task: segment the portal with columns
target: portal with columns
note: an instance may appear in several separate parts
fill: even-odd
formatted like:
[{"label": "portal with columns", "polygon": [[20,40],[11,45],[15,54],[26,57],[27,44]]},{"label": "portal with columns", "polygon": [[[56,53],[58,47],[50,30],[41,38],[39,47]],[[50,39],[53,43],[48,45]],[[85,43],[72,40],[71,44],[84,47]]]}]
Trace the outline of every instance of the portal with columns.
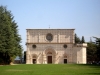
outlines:
[{"label": "portal with columns", "polygon": [[26,48],[27,46],[26,55],[26,64],[62,64],[73,63],[82,64],[86,64],[86,49],[87,45],[86,43],[80,44],[75,44],[74,41],[75,41],[74,36],[74,29],[26,29],[27,33],[27,37]]}]

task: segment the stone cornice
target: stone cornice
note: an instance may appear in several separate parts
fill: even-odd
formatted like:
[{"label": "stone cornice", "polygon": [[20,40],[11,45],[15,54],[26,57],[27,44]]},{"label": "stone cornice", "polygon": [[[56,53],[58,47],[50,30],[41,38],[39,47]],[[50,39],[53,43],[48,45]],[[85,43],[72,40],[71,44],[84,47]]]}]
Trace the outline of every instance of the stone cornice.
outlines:
[{"label": "stone cornice", "polygon": [[28,30],[76,30],[74,29],[25,29]]},{"label": "stone cornice", "polygon": [[26,43],[26,45],[29,44],[75,44],[71,42],[71,43],[62,42],[62,43],[51,42],[43,43],[42,42],[38,43],[34,43],[30,42],[31,43]]}]

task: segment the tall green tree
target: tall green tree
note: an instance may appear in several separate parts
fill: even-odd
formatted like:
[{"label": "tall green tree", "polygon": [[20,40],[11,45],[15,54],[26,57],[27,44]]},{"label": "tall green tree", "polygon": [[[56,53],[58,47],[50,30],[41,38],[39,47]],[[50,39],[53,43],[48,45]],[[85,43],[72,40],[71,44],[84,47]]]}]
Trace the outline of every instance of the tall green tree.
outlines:
[{"label": "tall green tree", "polygon": [[96,39],[95,42],[90,41],[90,42],[87,43],[88,47],[87,48],[87,61],[90,62],[88,61],[93,62],[94,61],[99,62],[100,60],[100,38],[94,37],[92,37]]},{"label": "tall green tree", "polygon": [[96,51],[98,61],[100,61],[100,38],[96,37],[92,37],[96,39],[95,41],[97,50],[97,53]]},{"label": "tall green tree", "polygon": [[18,33],[18,26],[14,19],[14,17],[11,13],[11,11],[7,10],[7,8],[3,6],[0,6],[0,62],[1,60],[0,64],[11,64],[9,63],[13,61],[11,60],[13,60],[15,56],[21,56],[22,52],[22,46],[20,45],[21,41],[21,38],[19,34]]},{"label": "tall green tree", "polygon": [[80,39],[77,35],[76,33],[75,35],[75,41],[76,45],[78,43],[80,43]]},{"label": "tall green tree", "polygon": [[85,43],[84,35],[83,37],[82,35],[81,43]]},{"label": "tall green tree", "polygon": [[26,64],[26,51],[24,51],[24,61]]},{"label": "tall green tree", "polygon": [[87,45],[87,62],[97,61],[97,56],[96,52],[97,52],[96,44],[91,42],[88,42]]}]

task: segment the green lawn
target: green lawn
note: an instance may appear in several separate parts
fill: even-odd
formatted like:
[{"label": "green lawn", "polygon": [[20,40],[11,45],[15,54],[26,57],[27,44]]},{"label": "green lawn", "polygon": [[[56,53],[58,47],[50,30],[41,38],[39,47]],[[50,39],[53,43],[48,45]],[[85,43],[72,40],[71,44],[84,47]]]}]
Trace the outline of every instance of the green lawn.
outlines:
[{"label": "green lawn", "polygon": [[76,64],[78,65],[74,64],[40,64],[28,65],[25,64],[21,65],[14,65],[0,66],[0,75],[100,75],[100,65],[80,65]]}]

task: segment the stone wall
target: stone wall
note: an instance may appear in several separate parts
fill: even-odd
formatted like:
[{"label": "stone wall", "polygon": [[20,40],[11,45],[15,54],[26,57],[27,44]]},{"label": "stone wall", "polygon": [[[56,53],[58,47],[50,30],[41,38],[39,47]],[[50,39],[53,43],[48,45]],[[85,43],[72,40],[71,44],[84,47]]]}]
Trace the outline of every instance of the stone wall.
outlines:
[{"label": "stone wall", "polygon": [[[30,55],[30,59],[32,60],[32,55],[36,54],[37,56],[37,62],[38,64],[42,64],[43,62],[43,55],[47,56],[46,55],[45,51],[47,50],[49,53],[49,50],[54,50],[55,52],[54,56],[55,54],[55,59],[53,63],[63,63],[64,55],[68,56],[67,57],[68,63],[72,62],[72,44],[67,44],[67,48],[64,48],[63,45],[65,44],[34,44],[38,47],[34,48],[36,49],[32,48],[32,46],[33,44],[29,44],[31,45],[28,45],[28,51],[29,53],[28,54]],[[33,61],[31,61],[31,62],[32,62]]]},{"label": "stone wall", "polygon": [[[27,29],[27,43],[26,41],[27,50],[26,57],[27,55],[26,60],[26,64],[34,64],[32,63],[41,64],[47,64],[48,62],[47,63],[48,59],[48,56],[52,56],[52,63],[55,64],[62,64],[64,63],[64,59],[67,59],[67,63],[81,63],[79,64],[84,63],[82,64],[86,63],[86,44],[80,44],[74,45],[74,29]],[[49,33],[53,35],[53,37],[52,41],[48,41],[46,38],[46,35]],[[67,48],[64,48],[64,45],[67,45]],[[37,47],[33,48],[33,45]]]},{"label": "stone wall", "polygon": [[52,39],[51,43],[74,43],[74,29],[27,29],[27,43],[50,43],[46,40],[46,36],[49,32],[50,33],[53,35],[53,41]]},{"label": "stone wall", "polygon": [[86,64],[86,59],[87,61],[86,56],[86,50],[87,44],[85,43],[81,44],[78,44],[74,45],[73,50],[73,62],[79,64]]}]

